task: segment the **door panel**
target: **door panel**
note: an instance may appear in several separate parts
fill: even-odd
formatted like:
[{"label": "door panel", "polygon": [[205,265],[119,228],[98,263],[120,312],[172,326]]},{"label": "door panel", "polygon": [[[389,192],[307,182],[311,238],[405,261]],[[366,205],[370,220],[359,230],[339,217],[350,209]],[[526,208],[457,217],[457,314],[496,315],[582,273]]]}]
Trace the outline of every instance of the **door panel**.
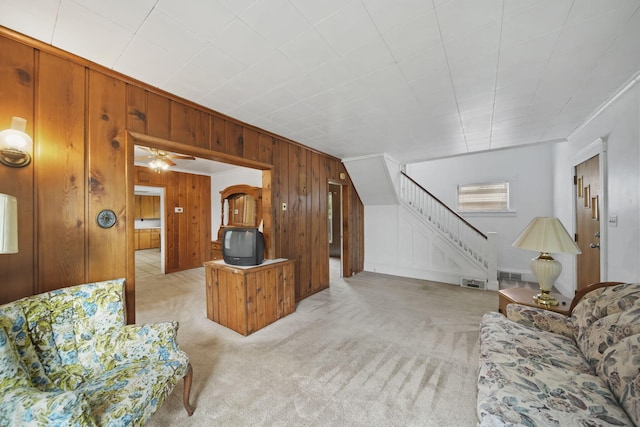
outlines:
[{"label": "door panel", "polygon": [[600,202],[601,196],[599,156],[595,156],[576,166],[576,242],[582,253],[577,256],[577,292],[590,284],[600,282]]}]

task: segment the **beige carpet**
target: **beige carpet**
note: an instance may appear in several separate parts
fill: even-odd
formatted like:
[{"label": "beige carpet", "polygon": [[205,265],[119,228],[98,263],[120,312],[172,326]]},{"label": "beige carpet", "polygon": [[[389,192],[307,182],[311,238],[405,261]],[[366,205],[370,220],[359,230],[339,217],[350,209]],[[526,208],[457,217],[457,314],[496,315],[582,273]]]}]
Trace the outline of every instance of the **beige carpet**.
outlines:
[{"label": "beige carpet", "polygon": [[476,426],[475,410],[478,327],[482,313],[497,309],[497,293],[365,272],[345,280],[333,280],[330,288],[298,303],[296,312],[246,338],[206,318],[204,268],[186,272],[137,278],[136,285],[137,323],[174,319],[180,321],[179,344],[190,356],[194,370],[192,402],[196,409],[193,417],[188,417],[182,406],[182,381],[150,421],[149,426]]}]

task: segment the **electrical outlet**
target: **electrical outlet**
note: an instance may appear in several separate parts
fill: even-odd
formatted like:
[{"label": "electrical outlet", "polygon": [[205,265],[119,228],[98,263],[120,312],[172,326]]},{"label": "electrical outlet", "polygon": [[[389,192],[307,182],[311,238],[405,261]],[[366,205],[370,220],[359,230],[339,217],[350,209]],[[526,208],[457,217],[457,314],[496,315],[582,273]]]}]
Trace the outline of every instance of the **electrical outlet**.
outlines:
[{"label": "electrical outlet", "polygon": [[282,210],[285,211],[287,210],[287,203],[283,202],[282,205]]}]

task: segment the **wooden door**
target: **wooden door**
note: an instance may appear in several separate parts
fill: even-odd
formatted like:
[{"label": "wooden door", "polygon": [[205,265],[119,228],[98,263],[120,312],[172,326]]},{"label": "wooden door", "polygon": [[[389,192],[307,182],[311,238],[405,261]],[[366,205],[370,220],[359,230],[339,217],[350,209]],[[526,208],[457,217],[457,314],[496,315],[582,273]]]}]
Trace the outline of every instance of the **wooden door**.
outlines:
[{"label": "wooden door", "polygon": [[576,242],[582,253],[577,256],[577,292],[592,283],[600,282],[600,207],[601,197],[599,156],[597,155],[576,166]]}]

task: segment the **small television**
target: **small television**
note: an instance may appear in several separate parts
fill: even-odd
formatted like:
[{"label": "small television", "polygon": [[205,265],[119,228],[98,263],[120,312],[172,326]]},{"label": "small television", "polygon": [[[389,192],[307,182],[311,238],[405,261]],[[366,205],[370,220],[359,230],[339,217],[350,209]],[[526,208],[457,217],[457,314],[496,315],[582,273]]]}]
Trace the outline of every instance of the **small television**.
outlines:
[{"label": "small television", "polygon": [[224,229],[222,240],[222,250],[223,260],[228,264],[240,266],[247,266],[260,265],[264,259],[264,255],[265,243],[263,233],[256,228],[234,227]]}]

